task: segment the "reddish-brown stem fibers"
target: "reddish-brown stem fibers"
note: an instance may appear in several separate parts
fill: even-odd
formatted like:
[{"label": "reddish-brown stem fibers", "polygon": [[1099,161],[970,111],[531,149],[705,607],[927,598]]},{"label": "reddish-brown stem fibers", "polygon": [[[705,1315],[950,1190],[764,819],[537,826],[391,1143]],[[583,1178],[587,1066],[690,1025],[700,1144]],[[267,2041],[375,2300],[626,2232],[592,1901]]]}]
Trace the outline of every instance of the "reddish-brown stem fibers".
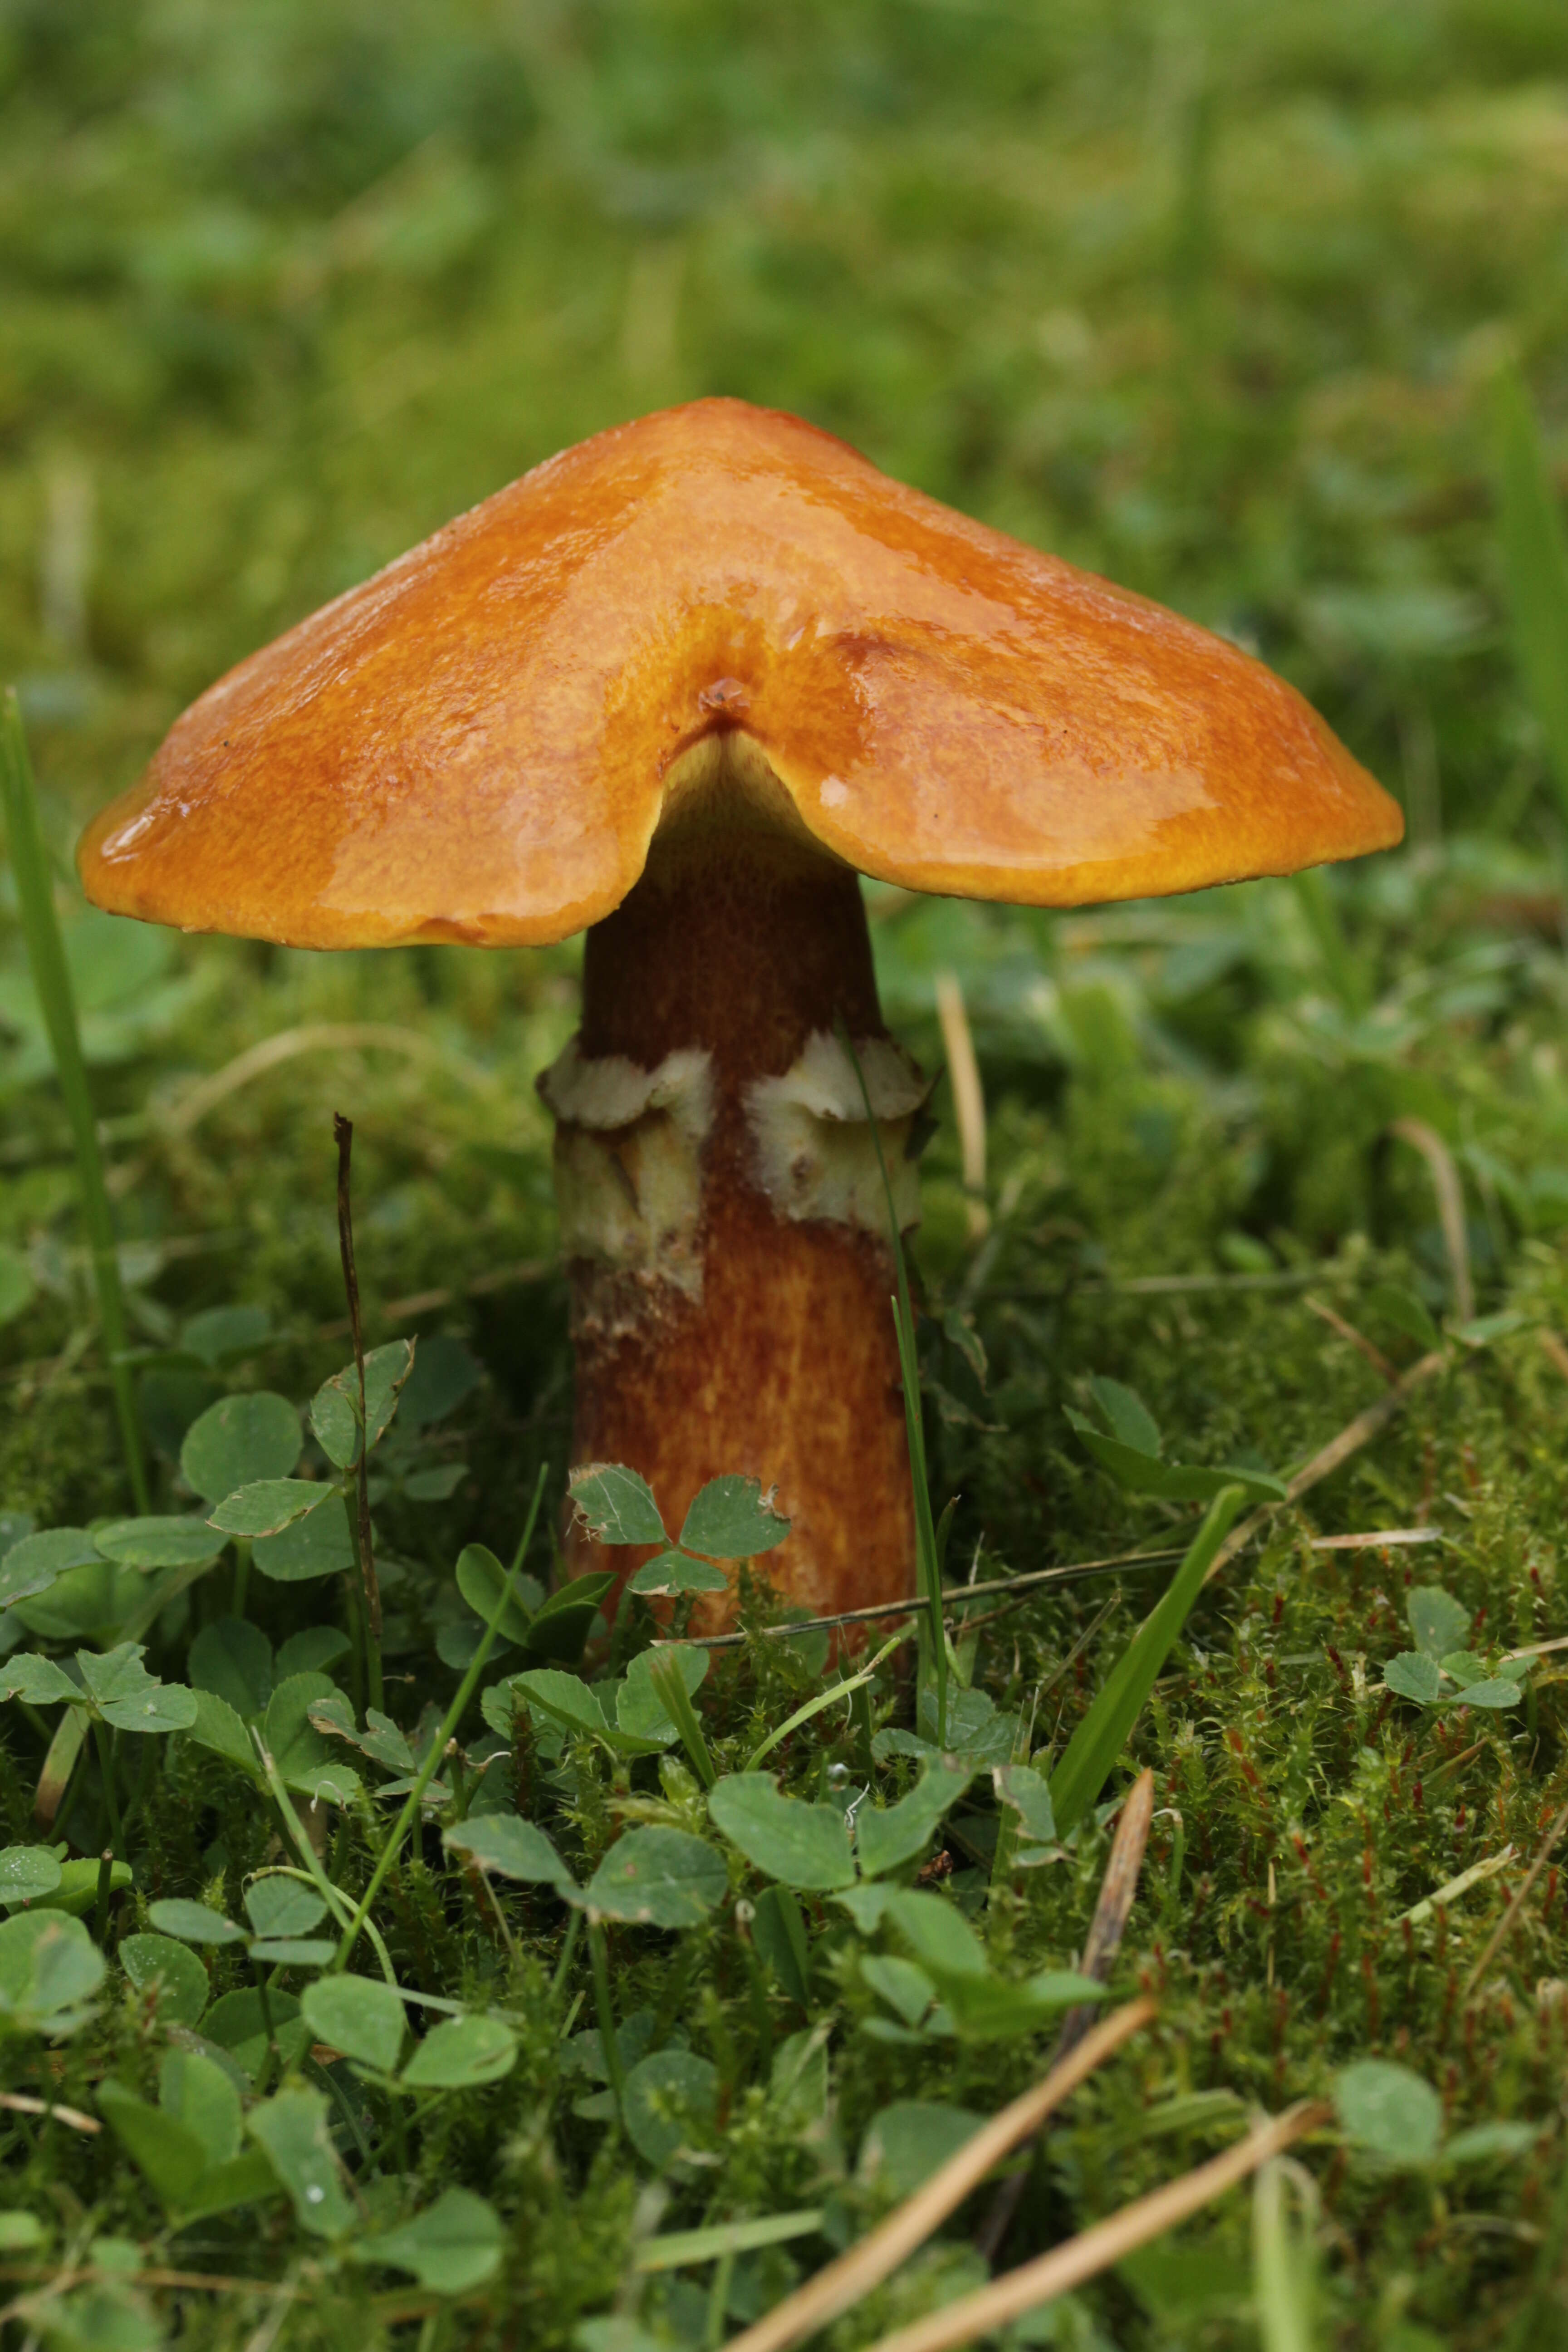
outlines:
[{"label": "reddish-brown stem fibers", "polygon": [[[655,842],[646,875],[623,905],[588,935],[577,1095],[568,1095],[553,1072],[545,1085],[562,1124],[556,1170],[571,1261],[577,1373],[576,1459],[626,1462],[648,1479],[672,1533],[704,1482],[730,1471],[758,1476],[793,1524],[789,1538],[761,1565],[793,1601],[818,1612],[906,1597],[912,1580],[913,1529],[884,1213],[872,1223],[863,1187],[852,1205],[786,1195],[815,1148],[777,1169],[759,1124],[757,1082],[790,1083],[808,1051],[826,1052],[838,1016],[858,1039],[885,1040],[857,877],[760,814],[752,778],[747,787],[710,797]],[[623,1066],[672,1076],[647,1112],[586,1139],[572,1115],[587,1090]],[[601,1553],[579,1529],[572,1538],[573,1566],[635,1567],[642,1553]],[[607,1223],[630,1217],[664,1223],[634,1245],[606,1239]],[[828,1151],[856,1131],[852,1109],[829,1125]],[[608,1160],[609,1210],[589,1206]],[[713,1628],[730,1613],[721,1604],[701,1621]],[[724,787],[723,754],[711,763]]]}]

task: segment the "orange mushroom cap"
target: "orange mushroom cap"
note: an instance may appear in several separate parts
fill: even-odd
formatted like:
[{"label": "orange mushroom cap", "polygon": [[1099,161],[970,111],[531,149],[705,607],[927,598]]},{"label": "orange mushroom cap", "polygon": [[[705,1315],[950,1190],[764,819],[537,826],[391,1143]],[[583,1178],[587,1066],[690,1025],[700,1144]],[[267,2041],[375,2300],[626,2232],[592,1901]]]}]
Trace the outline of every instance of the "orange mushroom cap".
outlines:
[{"label": "orange mushroom cap", "polygon": [[1364,853],[1401,838],[1399,809],[1293,689],[1237,648],[1157,605],[985,527],[884,476],[845,443],[789,415],[714,398],[605,432],[542,464],[237,667],[180,718],[140,784],[100,814],[83,837],[79,864],[89,898],[110,911],[321,949],[441,939],[501,946],[556,941],[607,915],[640,877],[675,762],[709,733],[739,730],[757,745],[822,847],[866,874],[922,891],[1057,907],[1171,893]]}]

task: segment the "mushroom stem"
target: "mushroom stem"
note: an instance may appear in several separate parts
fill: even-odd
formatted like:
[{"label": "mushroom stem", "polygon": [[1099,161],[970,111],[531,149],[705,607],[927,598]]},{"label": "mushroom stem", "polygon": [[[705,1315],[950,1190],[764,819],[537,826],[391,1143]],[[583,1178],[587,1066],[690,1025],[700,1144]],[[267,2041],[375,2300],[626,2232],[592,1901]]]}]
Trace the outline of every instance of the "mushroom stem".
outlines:
[{"label": "mushroom stem", "polygon": [[[757,1475],[793,1524],[787,1541],[757,1564],[790,1601],[818,1613],[908,1596],[914,1569],[913,1520],[894,1324],[886,1203],[853,1070],[832,1032],[842,1015],[866,1065],[904,1223],[919,1214],[911,1139],[926,1089],[882,1024],[858,876],[738,797],[718,808],[710,794],[695,817],[680,811],[654,841],[644,875],[620,906],[587,934],[582,1034],[540,1084],[557,1118],[556,1181],[572,1285],[577,1384],[574,1459],[625,1462],[647,1478],[672,1533],[705,1481],[729,1471]],[[603,1550],[576,1528],[567,1538],[571,1568],[631,1570],[646,1554]],[[725,1624],[733,1609],[721,1598],[700,1612],[706,1631]]]}]

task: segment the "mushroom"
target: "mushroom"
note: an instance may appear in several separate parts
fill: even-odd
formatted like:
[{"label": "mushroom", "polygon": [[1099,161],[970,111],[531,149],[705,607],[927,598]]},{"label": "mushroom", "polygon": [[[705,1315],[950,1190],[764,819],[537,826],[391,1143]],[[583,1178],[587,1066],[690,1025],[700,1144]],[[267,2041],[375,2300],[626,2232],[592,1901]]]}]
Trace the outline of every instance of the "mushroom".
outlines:
[{"label": "mushroom", "polygon": [[[853,1038],[906,1229],[919,1219],[913,1139],[927,1089],[881,1021],[858,874],[921,891],[1058,908],[1179,892],[1384,848],[1401,837],[1399,810],[1294,690],[1228,641],[891,481],[845,443],[789,415],[712,398],[605,432],[544,463],[234,668],[177,720],[142,782],[89,825],[79,856],[89,898],[125,916],[326,950],[438,940],[513,948],[585,933],[581,1032],[539,1084],[556,1121],[556,1188],[573,1295],[577,1461],[623,1461],[644,1474],[673,1529],[705,1481],[731,1471],[759,1475],[793,1525],[767,1568],[790,1601],[823,1613],[907,1596],[915,1552],[884,1194],[858,1074],[839,1038]],[[602,1554],[581,1526],[567,1538],[574,1570],[637,1559]]]}]

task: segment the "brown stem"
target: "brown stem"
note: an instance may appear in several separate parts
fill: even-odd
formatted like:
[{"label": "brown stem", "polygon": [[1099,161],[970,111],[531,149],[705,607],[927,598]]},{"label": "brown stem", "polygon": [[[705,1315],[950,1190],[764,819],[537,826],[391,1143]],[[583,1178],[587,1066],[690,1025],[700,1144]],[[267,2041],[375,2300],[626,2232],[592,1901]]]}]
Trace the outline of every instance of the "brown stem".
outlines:
[{"label": "brown stem", "polygon": [[[625,1462],[649,1480],[672,1534],[701,1485],[723,1472],[757,1475],[794,1523],[790,1538],[757,1564],[790,1601],[819,1612],[905,1597],[912,1583],[913,1527],[885,1230],[830,1213],[786,1214],[761,1181],[751,1087],[790,1072],[840,1015],[857,1040],[886,1040],[857,875],[790,831],[765,803],[767,770],[713,745],[699,782],[653,844],[645,874],[620,907],[587,934],[580,1055],[584,1068],[656,1072],[674,1055],[700,1066],[701,1110],[687,1176],[670,1176],[658,1111],[586,1138],[565,1097],[558,1097],[557,1185],[571,1265],[577,1375],[575,1460]],[[600,1250],[581,1205],[606,1168],[636,1216],[679,1193],[689,1205],[689,1231],[655,1260],[631,1267]],[[574,1570],[604,1566],[627,1574],[643,1555],[600,1551],[578,1528],[567,1539]],[[699,1613],[711,1630],[732,1613],[722,1602]]]}]

